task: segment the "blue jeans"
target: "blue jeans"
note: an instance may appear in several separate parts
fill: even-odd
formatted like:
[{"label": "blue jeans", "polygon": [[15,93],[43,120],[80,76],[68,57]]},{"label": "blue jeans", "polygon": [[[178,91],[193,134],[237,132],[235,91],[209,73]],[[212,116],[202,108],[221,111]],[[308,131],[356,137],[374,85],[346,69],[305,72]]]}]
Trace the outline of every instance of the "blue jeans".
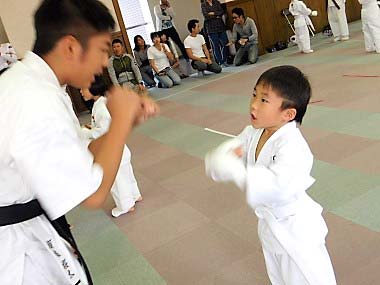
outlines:
[{"label": "blue jeans", "polygon": [[167,73],[164,75],[159,75],[157,74],[155,75],[156,77],[163,86],[165,88],[170,88],[174,85],[179,85],[181,82],[181,80],[179,76],[172,68],[168,67],[163,70]]},{"label": "blue jeans", "polygon": [[227,35],[225,31],[222,32],[212,33],[209,34],[210,41],[214,55],[216,61],[219,65],[225,63],[226,63],[227,57],[227,49],[226,44],[227,46],[228,40]]}]

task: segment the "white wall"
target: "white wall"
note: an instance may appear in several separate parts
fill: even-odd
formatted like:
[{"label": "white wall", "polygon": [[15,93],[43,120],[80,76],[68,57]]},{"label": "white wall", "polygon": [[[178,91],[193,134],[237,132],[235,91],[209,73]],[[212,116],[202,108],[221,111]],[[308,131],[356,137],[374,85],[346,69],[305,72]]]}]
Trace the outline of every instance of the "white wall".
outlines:
[{"label": "white wall", "polygon": [[[0,39],[7,37],[12,44],[14,46],[19,57],[22,57],[26,51],[31,49],[35,38],[33,23],[33,16],[35,11],[39,5],[40,0],[0,0],[0,7],[8,7],[5,9],[0,9],[0,17],[4,27],[5,33],[0,30]],[[171,0],[170,2],[176,13],[175,25],[182,39],[183,39],[188,35],[187,26],[187,21],[193,18],[199,19],[202,24],[203,22],[203,17],[201,13],[200,0]],[[113,6],[112,0],[99,0],[102,2],[108,7],[116,21],[116,17]],[[155,19],[153,9],[154,5],[159,4],[159,0],[147,0],[155,23]],[[116,31],[121,30],[117,24]]]},{"label": "white wall", "polygon": [[[200,20],[200,24],[203,25],[203,16],[201,10],[200,0],[169,0],[170,3],[174,10],[176,14],[176,18],[174,20],[176,28],[182,40],[184,40],[189,33],[187,29],[187,22],[191,19],[196,19]],[[159,4],[159,0],[148,0],[148,2],[151,12],[154,24],[156,20],[154,15],[154,11],[153,9],[155,5]]]},{"label": "white wall", "polygon": [[[26,51],[31,49],[34,42],[35,34],[33,24],[33,17],[35,10],[39,7],[40,0],[0,0],[0,7],[8,7],[5,9],[0,9],[0,17],[2,20],[4,28],[8,37],[9,41],[14,46],[19,57],[22,57]],[[109,8],[116,22],[116,17],[113,6],[112,0],[99,0],[102,2]],[[116,31],[121,30],[117,24]],[[0,39],[1,37],[1,28],[0,30]]]}]

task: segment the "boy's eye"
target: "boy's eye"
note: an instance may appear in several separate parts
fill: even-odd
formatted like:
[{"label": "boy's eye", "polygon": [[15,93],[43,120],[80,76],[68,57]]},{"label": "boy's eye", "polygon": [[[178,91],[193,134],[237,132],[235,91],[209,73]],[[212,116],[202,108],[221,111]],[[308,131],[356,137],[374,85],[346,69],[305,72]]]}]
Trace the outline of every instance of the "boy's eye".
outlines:
[{"label": "boy's eye", "polygon": [[261,101],[264,103],[269,103],[269,101],[263,98]]},{"label": "boy's eye", "polygon": [[252,96],[255,97],[256,97],[256,93],[253,93]]}]

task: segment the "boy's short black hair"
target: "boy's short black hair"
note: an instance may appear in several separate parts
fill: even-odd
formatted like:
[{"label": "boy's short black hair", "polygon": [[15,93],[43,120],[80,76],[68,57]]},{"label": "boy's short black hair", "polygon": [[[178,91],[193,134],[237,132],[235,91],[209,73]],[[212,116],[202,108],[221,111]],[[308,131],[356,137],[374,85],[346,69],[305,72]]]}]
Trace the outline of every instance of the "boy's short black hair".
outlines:
[{"label": "boy's short black hair", "polygon": [[193,28],[195,28],[197,23],[199,23],[199,20],[195,19],[192,19],[188,21],[187,27],[189,32],[191,33]]},{"label": "boy's short black hair", "polygon": [[120,39],[116,38],[118,39],[114,39],[112,42],[112,46],[117,43],[121,44],[122,46],[123,44],[123,43]]},{"label": "boy's short black hair", "polygon": [[150,35],[152,42],[154,38],[159,37],[160,39],[160,33],[158,32],[152,32]]},{"label": "boy's short black hair", "polygon": [[40,6],[37,10],[34,16],[34,23],[36,31],[36,39],[34,45],[33,52],[40,56],[45,55],[52,50],[58,41],[63,37],[70,35],[74,36],[81,44],[86,49],[88,39],[96,33],[107,32],[111,32],[114,28],[115,22],[108,9],[99,0],[43,0]]},{"label": "boy's short black hair", "polygon": [[241,8],[237,7],[233,9],[232,9],[231,13],[233,14],[237,14],[236,15],[245,17],[244,10]]},{"label": "boy's short black hair", "polygon": [[89,89],[90,93],[95,96],[104,96],[106,92],[108,89],[108,87],[102,75],[97,75],[96,77],[95,75],[95,80],[91,85]]},{"label": "boy's short black hair", "polygon": [[311,97],[311,86],[306,76],[297,68],[293,66],[284,65],[271,68],[263,73],[258,80],[256,86],[260,84],[270,87],[274,91],[283,99],[282,110],[292,108],[296,108],[296,115],[294,119],[297,122],[301,124]]}]

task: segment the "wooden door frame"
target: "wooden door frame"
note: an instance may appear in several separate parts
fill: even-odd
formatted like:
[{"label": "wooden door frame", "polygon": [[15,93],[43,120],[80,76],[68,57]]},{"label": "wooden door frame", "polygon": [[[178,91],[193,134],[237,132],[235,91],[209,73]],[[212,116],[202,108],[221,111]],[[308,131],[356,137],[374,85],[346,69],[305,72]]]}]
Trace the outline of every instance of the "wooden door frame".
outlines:
[{"label": "wooden door frame", "polygon": [[130,43],[129,40],[125,25],[122,15],[120,7],[118,0],[112,0],[112,1],[117,19],[117,21],[119,25],[122,37],[127,51],[127,53],[132,54],[132,48]]}]

